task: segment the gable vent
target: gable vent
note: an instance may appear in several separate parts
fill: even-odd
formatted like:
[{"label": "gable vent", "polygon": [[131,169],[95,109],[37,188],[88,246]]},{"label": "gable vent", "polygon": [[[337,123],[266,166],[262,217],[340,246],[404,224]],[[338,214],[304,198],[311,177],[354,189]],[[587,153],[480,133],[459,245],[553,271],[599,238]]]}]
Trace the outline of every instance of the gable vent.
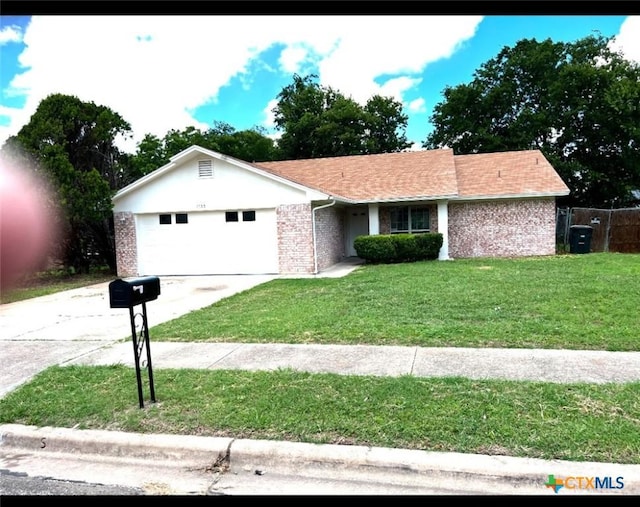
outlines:
[{"label": "gable vent", "polygon": [[203,178],[206,177],[213,177],[213,160],[199,160],[198,163],[198,169],[199,177]]}]

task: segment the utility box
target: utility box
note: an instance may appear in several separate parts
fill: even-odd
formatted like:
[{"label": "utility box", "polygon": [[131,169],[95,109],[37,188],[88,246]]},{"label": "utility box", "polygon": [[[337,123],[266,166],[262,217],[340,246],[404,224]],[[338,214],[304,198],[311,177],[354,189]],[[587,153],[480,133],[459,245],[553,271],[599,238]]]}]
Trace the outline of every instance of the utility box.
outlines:
[{"label": "utility box", "polygon": [[157,299],[160,294],[160,282],[158,277],[154,276],[125,279],[116,279],[109,284],[109,288],[110,304],[111,308],[128,308]]},{"label": "utility box", "polygon": [[585,225],[572,225],[570,229],[569,235],[570,253],[581,254],[590,253],[591,249],[591,242],[593,230],[593,227]]}]

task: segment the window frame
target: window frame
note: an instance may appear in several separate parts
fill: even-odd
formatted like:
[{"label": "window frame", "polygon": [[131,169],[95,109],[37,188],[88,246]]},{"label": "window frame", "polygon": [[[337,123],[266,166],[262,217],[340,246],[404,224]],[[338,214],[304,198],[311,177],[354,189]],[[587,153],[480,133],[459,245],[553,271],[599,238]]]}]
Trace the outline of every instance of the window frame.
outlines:
[{"label": "window frame", "polygon": [[[420,205],[407,205],[405,206],[396,206],[390,207],[389,213],[390,223],[390,233],[393,234],[414,234],[431,232],[430,222],[431,214],[430,206]],[[427,228],[422,228],[414,227],[414,219],[415,213],[419,213],[418,212],[426,214]],[[406,215],[406,229],[396,227],[400,220],[396,219],[394,221],[394,212],[401,212]],[[405,222],[404,216],[402,218],[401,222]]]}]

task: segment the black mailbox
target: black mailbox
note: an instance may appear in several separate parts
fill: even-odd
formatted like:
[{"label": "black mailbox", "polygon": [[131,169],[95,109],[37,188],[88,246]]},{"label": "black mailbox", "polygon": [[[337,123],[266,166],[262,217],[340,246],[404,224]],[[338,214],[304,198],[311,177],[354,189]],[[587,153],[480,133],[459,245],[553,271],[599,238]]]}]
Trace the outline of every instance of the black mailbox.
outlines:
[{"label": "black mailbox", "polygon": [[124,279],[116,279],[109,284],[110,304],[111,308],[130,308],[139,304],[148,302],[156,299],[160,293],[160,282],[158,277],[154,276],[149,276],[145,277]]}]

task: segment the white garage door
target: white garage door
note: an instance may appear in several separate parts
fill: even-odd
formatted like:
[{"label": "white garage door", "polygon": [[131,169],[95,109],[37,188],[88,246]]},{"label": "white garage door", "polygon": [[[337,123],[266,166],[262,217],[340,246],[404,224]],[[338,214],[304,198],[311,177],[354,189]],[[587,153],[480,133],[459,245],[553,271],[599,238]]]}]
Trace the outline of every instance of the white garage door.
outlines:
[{"label": "white garage door", "polygon": [[143,214],[136,217],[137,231],[138,268],[141,275],[243,274],[254,274],[277,273],[278,269],[276,214],[274,209],[266,210],[210,211],[183,213]]}]

